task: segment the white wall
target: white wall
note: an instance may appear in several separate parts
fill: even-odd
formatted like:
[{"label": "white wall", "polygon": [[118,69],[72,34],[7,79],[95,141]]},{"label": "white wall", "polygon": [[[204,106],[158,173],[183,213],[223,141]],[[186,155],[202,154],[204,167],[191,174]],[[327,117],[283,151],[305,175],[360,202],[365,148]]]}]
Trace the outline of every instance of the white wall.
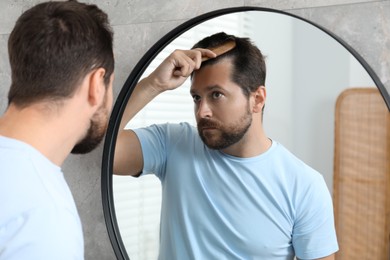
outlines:
[{"label": "white wall", "polygon": [[293,57],[292,33],[293,33],[292,21],[290,17],[285,16],[272,13],[263,13],[260,15],[253,15],[255,27],[250,37],[255,43],[266,57],[267,74],[266,79],[266,84],[267,98],[263,121],[266,129],[266,133],[272,138],[282,143],[287,147],[293,147],[293,137],[290,131],[285,131],[292,128],[294,120],[291,108],[293,106],[291,97],[293,93],[293,73],[292,69]]},{"label": "white wall", "polygon": [[[330,191],[332,191],[333,179],[334,126],[334,116],[336,99],[341,92],[348,87],[367,86],[374,86],[373,82],[364,69],[357,61],[341,44],[324,32],[305,22],[287,17],[272,14],[255,17],[257,29],[252,36],[258,46],[267,57],[267,99],[264,120],[264,125],[268,136],[280,142],[305,162],[323,174]],[[273,27],[265,26],[270,23]]]}]

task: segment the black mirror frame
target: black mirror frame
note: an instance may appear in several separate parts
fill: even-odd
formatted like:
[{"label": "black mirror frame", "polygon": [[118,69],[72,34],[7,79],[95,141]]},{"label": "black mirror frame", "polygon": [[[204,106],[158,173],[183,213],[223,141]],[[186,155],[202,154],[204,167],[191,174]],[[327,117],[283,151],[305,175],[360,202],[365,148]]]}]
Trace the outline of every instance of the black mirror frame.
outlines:
[{"label": "black mirror frame", "polygon": [[115,144],[121,119],[127,102],[139,80],[146,68],[162,49],[166,47],[169,43],[186,31],[199,24],[205,21],[219,16],[236,12],[251,11],[257,11],[270,12],[282,14],[296,18],[312,25],[326,33],[338,42],[350,52],[366,70],[378,88],[390,112],[390,96],[386,89],[374,71],[362,57],[351,47],[347,43],[331,32],[324,28],[312,22],[298,16],[278,10],[268,8],[244,6],[242,7],[235,7],[217,10],[195,17],[180,25],[168,33],[150,48],[137,64],[131,72],[120,92],[113,108],[109,123],[105,140],[102,160],[101,187],[103,208],[106,225],[110,240],[117,259],[130,259],[124,246],[118,227],[114,206],[112,180]]}]

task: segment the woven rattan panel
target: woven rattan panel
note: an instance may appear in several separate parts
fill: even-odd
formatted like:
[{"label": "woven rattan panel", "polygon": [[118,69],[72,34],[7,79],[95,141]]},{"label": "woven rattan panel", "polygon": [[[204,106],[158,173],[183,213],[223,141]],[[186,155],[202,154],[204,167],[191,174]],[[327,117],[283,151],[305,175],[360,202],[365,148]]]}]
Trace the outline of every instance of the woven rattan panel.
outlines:
[{"label": "woven rattan panel", "polygon": [[336,103],[335,130],[334,185],[334,204],[336,228],[340,249],[336,256],[337,260],[365,259],[370,260],[389,260],[390,182],[390,114],[377,88],[352,88],[341,93]]}]

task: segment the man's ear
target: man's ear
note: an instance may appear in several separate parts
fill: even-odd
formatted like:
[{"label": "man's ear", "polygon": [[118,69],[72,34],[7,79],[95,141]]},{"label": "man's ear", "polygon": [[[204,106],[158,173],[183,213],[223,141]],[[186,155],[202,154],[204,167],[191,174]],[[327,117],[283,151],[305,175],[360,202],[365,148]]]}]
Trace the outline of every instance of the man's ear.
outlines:
[{"label": "man's ear", "polygon": [[263,108],[265,104],[266,98],[266,90],[265,86],[259,86],[257,90],[256,91],[252,93],[254,98],[253,112],[256,113],[261,113]]},{"label": "man's ear", "polygon": [[106,72],[104,68],[99,68],[91,72],[89,79],[88,101],[89,102],[91,106],[95,106],[99,107],[102,102],[103,102],[106,90],[106,87],[104,81],[104,77]]}]

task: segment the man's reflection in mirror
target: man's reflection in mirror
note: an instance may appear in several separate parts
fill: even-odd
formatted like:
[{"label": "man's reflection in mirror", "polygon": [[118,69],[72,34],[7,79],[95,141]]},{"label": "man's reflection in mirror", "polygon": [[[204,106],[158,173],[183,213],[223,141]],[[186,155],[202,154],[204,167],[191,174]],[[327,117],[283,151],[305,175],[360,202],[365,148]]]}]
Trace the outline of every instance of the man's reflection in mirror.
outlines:
[{"label": "man's reflection in mirror", "polygon": [[[335,231],[332,200],[322,175],[297,158],[276,140],[269,139],[263,128],[263,111],[266,101],[266,90],[265,86],[266,70],[264,58],[260,50],[249,39],[218,33],[199,41],[191,50],[177,50],[167,57],[155,71],[138,83],[126,107],[118,135],[114,161],[114,174],[138,176],[154,173],[162,183],[162,203],[159,259],[295,259],[333,259],[338,247]],[[125,130],[125,125],[147,104],[162,92],[180,87],[188,77],[192,77],[190,93],[193,98],[197,128],[187,123],[154,125],[139,129]],[[233,47],[221,52],[219,47],[225,47],[233,41]]]}]

